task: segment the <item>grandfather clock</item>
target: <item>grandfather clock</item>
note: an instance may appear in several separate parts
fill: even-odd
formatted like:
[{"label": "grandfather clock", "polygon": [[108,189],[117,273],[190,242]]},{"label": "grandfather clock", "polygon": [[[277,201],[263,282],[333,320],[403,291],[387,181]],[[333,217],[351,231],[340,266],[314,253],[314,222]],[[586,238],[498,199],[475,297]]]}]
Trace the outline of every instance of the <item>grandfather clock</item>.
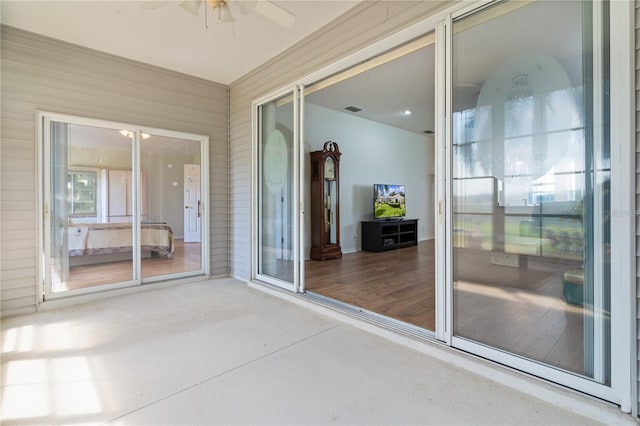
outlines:
[{"label": "grandfather clock", "polygon": [[314,260],[323,260],[341,258],[342,254],[340,245],[339,208],[339,162],[341,154],[337,143],[330,141],[324,142],[323,151],[310,152],[311,160],[311,247],[310,258]]}]

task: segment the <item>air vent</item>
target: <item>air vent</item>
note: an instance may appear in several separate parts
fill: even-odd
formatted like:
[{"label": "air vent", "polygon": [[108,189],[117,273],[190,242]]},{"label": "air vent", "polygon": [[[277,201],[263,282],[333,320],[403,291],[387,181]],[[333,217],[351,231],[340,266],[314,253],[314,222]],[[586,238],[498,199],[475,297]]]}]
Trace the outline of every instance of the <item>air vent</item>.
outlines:
[{"label": "air vent", "polygon": [[432,130],[424,130],[423,133],[428,134],[433,134],[436,133]]},{"label": "air vent", "polygon": [[359,108],[355,106],[348,106],[350,107],[346,107],[345,109],[355,113],[356,112],[362,111],[362,108]]}]

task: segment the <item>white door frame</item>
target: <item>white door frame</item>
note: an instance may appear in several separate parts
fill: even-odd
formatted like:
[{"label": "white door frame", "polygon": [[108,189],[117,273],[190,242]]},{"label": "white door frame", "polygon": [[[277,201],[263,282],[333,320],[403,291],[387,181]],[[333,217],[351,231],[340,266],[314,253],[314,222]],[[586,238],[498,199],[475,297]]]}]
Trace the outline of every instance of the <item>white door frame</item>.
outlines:
[{"label": "white door frame", "polygon": [[[37,189],[38,209],[38,242],[39,264],[36,283],[36,298],[37,304],[50,300],[71,296],[94,293],[100,291],[135,286],[156,281],[178,278],[209,273],[209,224],[207,219],[209,215],[209,187],[208,183],[209,147],[209,136],[148,127],[128,123],[97,119],[39,110],[36,115],[38,171]],[[135,248],[132,253],[132,280],[116,283],[59,292],[52,292],[49,274],[50,226],[50,209],[49,202],[51,194],[50,171],[51,162],[50,139],[50,121],[110,129],[132,129],[132,165],[133,197],[136,201],[133,207],[132,232],[132,244]],[[140,250],[139,238],[141,221],[138,208],[141,206],[140,175],[140,142],[142,133],[184,139],[200,141],[201,150],[201,170],[203,205],[202,238],[201,251],[202,267],[198,270],[141,279]]]}]

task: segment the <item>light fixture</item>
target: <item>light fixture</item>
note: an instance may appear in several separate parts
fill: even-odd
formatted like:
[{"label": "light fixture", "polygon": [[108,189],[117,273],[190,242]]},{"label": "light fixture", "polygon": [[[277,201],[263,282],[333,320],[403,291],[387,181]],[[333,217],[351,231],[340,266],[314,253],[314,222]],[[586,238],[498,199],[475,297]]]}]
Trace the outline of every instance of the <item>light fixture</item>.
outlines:
[{"label": "light fixture", "polygon": [[408,109],[407,109],[403,111],[403,114],[408,116],[409,115],[413,114],[412,113],[412,111]]},{"label": "light fixture", "polygon": [[226,0],[206,0],[205,3],[206,4],[205,8],[204,19],[205,19],[204,26],[205,29],[208,28],[208,19],[207,6],[211,7],[215,14],[217,11],[217,23],[231,23],[236,22],[232,15],[230,7],[228,5]]},{"label": "light fixture", "polygon": [[[119,133],[124,136],[129,138],[133,139],[134,134],[135,133],[124,129],[120,130],[119,129]],[[145,133],[141,133],[142,139],[147,139],[151,136],[150,135]]]}]

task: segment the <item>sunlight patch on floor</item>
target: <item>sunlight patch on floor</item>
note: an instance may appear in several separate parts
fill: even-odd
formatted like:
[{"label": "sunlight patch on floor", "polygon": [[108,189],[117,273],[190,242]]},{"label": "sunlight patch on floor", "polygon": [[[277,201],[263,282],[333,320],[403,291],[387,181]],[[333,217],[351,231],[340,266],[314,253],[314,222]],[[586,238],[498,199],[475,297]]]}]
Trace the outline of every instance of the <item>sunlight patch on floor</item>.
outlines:
[{"label": "sunlight patch on floor", "polygon": [[[38,419],[45,417],[55,417],[64,424],[64,418],[101,413],[103,409],[88,359],[84,356],[72,356],[76,351],[84,349],[75,346],[71,325],[67,323],[54,323],[36,327],[30,325],[8,329],[3,334],[3,353],[5,357],[19,358],[6,360],[3,364],[2,421],[13,420],[26,421],[38,423]],[[50,356],[43,358],[23,359],[35,350],[49,352]]]},{"label": "sunlight patch on floor", "polygon": [[29,325],[28,326],[16,327],[7,330],[4,335],[2,349],[2,353],[21,352],[25,352],[32,351],[34,342],[33,333],[33,326]]}]

